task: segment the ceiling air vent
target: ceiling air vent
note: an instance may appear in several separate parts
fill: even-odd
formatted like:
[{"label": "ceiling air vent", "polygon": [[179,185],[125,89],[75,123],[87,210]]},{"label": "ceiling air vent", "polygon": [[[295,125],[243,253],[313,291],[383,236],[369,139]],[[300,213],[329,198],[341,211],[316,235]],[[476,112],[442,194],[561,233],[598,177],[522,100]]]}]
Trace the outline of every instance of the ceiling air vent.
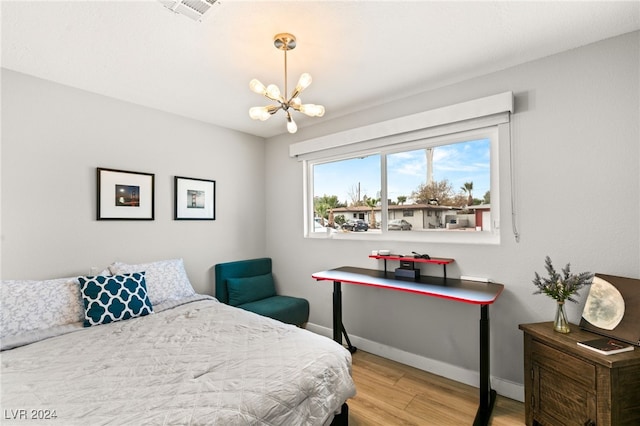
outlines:
[{"label": "ceiling air vent", "polygon": [[218,0],[159,0],[164,6],[176,13],[184,15],[196,21],[200,21],[202,17],[211,7]]}]

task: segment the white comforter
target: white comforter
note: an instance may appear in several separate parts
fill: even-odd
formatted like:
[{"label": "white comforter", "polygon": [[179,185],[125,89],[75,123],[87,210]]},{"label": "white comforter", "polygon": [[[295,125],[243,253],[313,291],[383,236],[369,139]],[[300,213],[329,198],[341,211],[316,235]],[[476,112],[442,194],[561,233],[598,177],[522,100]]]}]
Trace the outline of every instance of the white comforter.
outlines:
[{"label": "white comforter", "polygon": [[88,425],[110,424],[117,425],[196,425],[203,424],[228,425],[321,425],[330,420],[345,400],[356,393],[350,373],[351,356],[348,351],[328,338],[208,299],[186,303],[145,317],[88,328],[1,352],[1,424],[25,424],[25,420],[55,414],[54,420],[38,421],[43,424]]}]

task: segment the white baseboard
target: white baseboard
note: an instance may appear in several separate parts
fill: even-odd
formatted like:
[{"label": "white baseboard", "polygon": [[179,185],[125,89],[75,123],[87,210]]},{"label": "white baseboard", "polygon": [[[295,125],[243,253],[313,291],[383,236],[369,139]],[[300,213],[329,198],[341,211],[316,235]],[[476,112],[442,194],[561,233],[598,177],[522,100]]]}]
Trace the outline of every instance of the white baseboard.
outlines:
[{"label": "white baseboard", "polygon": [[[447,378],[452,380],[472,386],[477,387],[479,382],[479,372],[458,367],[447,363],[411,353],[350,334],[349,337],[352,344],[364,351]],[[491,386],[498,394],[517,401],[524,402],[524,385],[516,383],[493,376],[491,376]],[[332,329],[311,323],[307,323],[306,329],[317,334],[332,338],[333,334]]]}]

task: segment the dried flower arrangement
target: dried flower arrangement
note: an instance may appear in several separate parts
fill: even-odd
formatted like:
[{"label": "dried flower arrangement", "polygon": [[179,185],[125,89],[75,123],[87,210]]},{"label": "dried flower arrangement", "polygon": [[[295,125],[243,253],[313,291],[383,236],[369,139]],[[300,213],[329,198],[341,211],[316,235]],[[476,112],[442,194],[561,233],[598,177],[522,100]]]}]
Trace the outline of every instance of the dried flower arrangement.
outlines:
[{"label": "dried flower arrangement", "polygon": [[584,272],[576,274],[571,274],[569,262],[562,270],[562,274],[558,273],[554,268],[550,257],[546,255],[545,262],[545,268],[549,276],[548,278],[543,278],[536,272],[533,282],[537,289],[533,294],[544,294],[562,303],[567,300],[577,303],[577,300],[572,297],[574,295],[579,295],[578,292],[583,287],[591,284],[595,274],[588,272]]}]

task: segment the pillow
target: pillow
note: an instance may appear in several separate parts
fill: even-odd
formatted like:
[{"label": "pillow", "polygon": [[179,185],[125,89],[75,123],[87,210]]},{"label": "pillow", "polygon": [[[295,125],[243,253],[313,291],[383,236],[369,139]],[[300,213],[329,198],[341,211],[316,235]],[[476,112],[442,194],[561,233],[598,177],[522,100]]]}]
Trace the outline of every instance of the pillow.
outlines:
[{"label": "pillow", "polygon": [[154,311],[148,297],[144,272],[111,276],[99,276],[79,277],[80,287],[82,293],[84,305],[84,326],[88,327],[148,315]]},{"label": "pillow", "polygon": [[176,300],[194,295],[195,292],[187,276],[182,259],[174,259],[141,264],[128,264],[116,262],[108,267],[113,275],[140,272],[145,271],[145,278],[150,302],[154,305],[162,303],[169,300]]},{"label": "pillow", "polygon": [[84,318],[82,300],[77,280],[75,277],[44,280],[5,280],[0,283],[0,337],[14,336],[35,330],[40,330],[81,321]]},{"label": "pillow", "polygon": [[273,278],[271,273],[262,275],[242,278],[227,278],[227,284],[230,306],[238,306],[243,304],[260,300],[270,297],[275,296],[276,294]]}]

